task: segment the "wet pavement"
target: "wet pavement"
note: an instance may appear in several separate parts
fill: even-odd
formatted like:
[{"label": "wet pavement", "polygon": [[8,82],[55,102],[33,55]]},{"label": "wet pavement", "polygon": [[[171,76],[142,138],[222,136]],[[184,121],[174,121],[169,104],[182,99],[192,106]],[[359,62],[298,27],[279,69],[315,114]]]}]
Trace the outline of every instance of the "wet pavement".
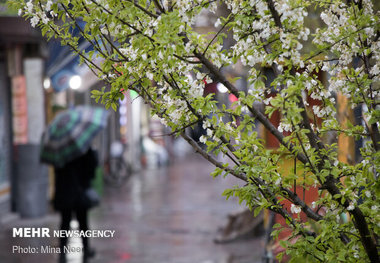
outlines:
[{"label": "wet pavement", "polygon": [[[122,187],[105,187],[104,195],[100,206],[90,211],[90,225],[92,229],[101,230],[115,230],[115,238],[91,238],[91,246],[96,249],[97,255],[89,262],[100,263],[247,263],[261,262],[261,257],[263,250],[263,243],[261,238],[245,239],[226,244],[215,244],[212,240],[216,237],[218,228],[227,223],[227,214],[241,210],[236,199],[225,200],[222,194],[223,190],[240,182],[232,178],[212,178],[209,174],[213,167],[198,156],[190,155],[166,167],[145,170],[135,174]],[[42,219],[20,219],[8,220],[0,230],[0,262],[11,263],[58,262],[58,253],[12,253],[13,246],[30,247],[37,247],[44,245],[55,247],[59,244],[57,238],[12,238],[12,227],[47,227],[54,230],[58,230],[59,220],[57,213],[50,213]],[[74,263],[80,263],[81,253],[69,253],[67,262]],[[70,239],[71,247],[80,247],[80,239]],[[74,220],[72,227],[77,227]]]}]

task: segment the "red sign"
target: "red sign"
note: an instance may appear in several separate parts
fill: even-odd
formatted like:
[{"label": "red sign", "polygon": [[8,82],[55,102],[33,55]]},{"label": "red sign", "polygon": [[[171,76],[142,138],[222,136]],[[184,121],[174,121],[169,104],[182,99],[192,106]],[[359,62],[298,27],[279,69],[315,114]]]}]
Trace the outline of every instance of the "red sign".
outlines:
[{"label": "red sign", "polygon": [[27,106],[27,102],[26,83],[25,76],[21,75],[12,78],[12,104],[13,126],[13,136],[15,144],[24,144],[28,142],[28,123]]}]

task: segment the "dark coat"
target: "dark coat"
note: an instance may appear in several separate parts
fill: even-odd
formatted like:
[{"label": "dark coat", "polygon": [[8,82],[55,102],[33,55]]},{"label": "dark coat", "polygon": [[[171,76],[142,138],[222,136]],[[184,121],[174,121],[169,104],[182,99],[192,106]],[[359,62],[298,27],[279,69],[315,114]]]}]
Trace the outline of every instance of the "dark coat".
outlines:
[{"label": "dark coat", "polygon": [[83,198],[84,193],[86,189],[90,187],[91,181],[95,175],[95,170],[98,163],[96,151],[89,149],[86,154],[83,155],[66,164],[63,168],[55,168],[55,196],[53,202],[55,210],[77,209],[81,208],[81,198]]}]

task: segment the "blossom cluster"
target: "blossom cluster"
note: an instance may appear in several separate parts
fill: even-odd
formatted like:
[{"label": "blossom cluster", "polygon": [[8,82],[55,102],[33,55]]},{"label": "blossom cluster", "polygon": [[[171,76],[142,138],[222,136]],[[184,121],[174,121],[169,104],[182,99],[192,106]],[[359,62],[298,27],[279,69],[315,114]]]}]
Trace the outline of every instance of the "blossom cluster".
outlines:
[{"label": "blossom cluster", "polygon": [[49,0],[45,3],[41,3],[41,4],[40,8],[35,8],[35,5],[32,0],[27,1],[29,2],[24,3],[23,7],[18,10],[18,14],[19,16],[23,15],[30,16],[30,22],[32,27],[36,27],[41,21],[43,24],[47,24],[50,20],[49,16],[52,17],[56,17],[57,15],[52,9],[53,4],[52,0]]}]

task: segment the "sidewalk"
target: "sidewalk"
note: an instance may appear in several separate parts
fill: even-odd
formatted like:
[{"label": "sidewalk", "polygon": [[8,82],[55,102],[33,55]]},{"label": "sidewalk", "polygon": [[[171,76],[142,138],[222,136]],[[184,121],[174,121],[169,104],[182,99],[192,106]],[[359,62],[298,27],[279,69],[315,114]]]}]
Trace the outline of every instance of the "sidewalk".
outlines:
[{"label": "sidewalk", "polygon": [[[209,174],[213,167],[197,156],[191,155],[185,159],[177,161],[170,166],[153,170],[146,170],[138,174],[133,175],[125,185],[119,188],[106,187],[101,206],[90,212],[90,225],[92,229],[103,230],[115,230],[115,238],[92,238],[91,243],[97,251],[96,257],[89,262],[100,263],[216,263],[250,263],[261,262],[261,257],[263,246],[261,239],[240,240],[229,244],[215,244],[213,240],[219,227],[224,225],[227,221],[227,214],[241,209],[237,204],[237,199],[226,200],[221,195],[224,189],[240,183],[233,178],[224,179],[220,178],[213,179]],[[23,246],[58,245],[58,240],[54,238],[12,238],[12,227],[47,227],[58,231],[59,219],[56,213],[51,213],[42,219],[30,220],[18,219],[7,223],[0,231],[0,262],[11,263],[57,262],[57,254],[51,253],[43,254],[39,253],[29,254],[12,253],[12,246],[17,245]],[[79,253],[71,253],[68,262],[75,263],[81,262]],[[78,246],[80,239],[72,239],[71,242]]]}]

